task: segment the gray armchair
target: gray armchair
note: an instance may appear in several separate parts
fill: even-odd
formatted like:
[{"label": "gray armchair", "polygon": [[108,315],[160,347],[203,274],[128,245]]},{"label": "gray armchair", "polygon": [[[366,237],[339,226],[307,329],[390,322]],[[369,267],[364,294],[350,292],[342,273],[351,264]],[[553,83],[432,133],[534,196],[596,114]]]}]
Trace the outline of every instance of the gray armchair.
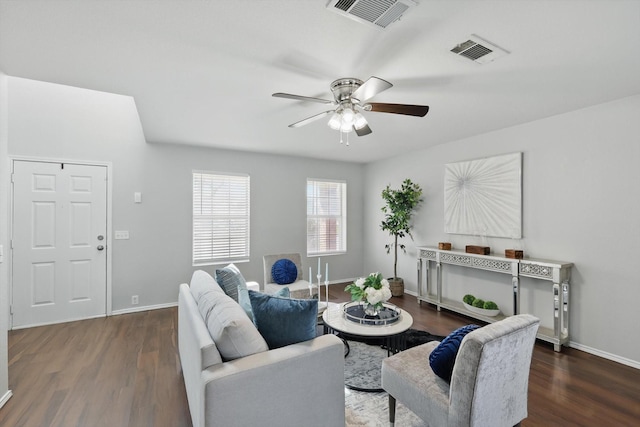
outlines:
[{"label": "gray armchair", "polygon": [[475,330],[465,336],[461,343],[455,362],[450,385],[435,374],[429,364],[429,355],[440,342],[434,341],[403,351],[382,361],[382,388],[389,393],[389,417],[392,426],[395,420],[396,399],[400,401],[430,426],[513,426],[519,424],[527,415],[528,379],[533,348],[540,320],[527,313],[510,317]]}]

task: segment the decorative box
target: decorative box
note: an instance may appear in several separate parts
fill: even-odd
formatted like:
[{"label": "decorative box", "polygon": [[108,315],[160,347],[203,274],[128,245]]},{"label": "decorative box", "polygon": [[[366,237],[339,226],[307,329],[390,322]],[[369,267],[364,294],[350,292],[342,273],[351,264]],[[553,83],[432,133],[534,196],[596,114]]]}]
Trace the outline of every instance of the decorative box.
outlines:
[{"label": "decorative box", "polygon": [[451,250],[452,246],[451,243],[447,242],[439,242],[438,245],[438,249],[443,250]]},{"label": "decorative box", "polygon": [[523,259],[524,254],[522,250],[509,249],[505,249],[505,257],[508,258],[519,259]]},{"label": "decorative box", "polygon": [[468,253],[484,255],[489,255],[490,253],[490,247],[485,246],[467,245],[465,248],[465,252]]}]

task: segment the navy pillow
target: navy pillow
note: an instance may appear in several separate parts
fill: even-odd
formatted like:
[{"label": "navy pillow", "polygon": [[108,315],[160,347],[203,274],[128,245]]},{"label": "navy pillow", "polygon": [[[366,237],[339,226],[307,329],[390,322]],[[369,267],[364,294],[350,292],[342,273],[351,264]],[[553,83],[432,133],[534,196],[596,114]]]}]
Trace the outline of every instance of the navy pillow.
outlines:
[{"label": "navy pillow", "polygon": [[281,285],[293,283],[297,280],[297,274],[298,276],[297,268],[294,262],[288,259],[280,259],[275,262],[272,267],[271,272],[274,282]]},{"label": "navy pillow", "polygon": [[249,298],[251,302],[254,322],[260,333],[267,343],[269,350],[312,339],[316,337],[316,328],[318,312],[318,299],[288,299],[249,290]]},{"label": "navy pillow", "polygon": [[430,365],[435,374],[448,382],[450,382],[455,361],[462,339],[469,333],[476,329],[478,329],[480,326],[472,324],[457,329],[445,338],[430,354],[429,359]]}]

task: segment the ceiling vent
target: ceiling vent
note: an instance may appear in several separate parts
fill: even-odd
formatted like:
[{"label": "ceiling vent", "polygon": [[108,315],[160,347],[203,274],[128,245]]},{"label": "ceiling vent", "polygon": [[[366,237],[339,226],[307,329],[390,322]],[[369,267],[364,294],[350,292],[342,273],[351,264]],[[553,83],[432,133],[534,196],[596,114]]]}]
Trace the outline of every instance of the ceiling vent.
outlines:
[{"label": "ceiling vent", "polygon": [[509,52],[475,35],[470,35],[468,40],[457,45],[450,51],[456,54],[467,58],[482,64],[490,62],[500,57],[508,54]]},{"label": "ceiling vent", "polygon": [[327,6],[329,10],[355,20],[359,22],[373,25],[379,28],[385,28],[402,17],[407,10],[417,5],[416,1],[410,0],[330,0]]}]

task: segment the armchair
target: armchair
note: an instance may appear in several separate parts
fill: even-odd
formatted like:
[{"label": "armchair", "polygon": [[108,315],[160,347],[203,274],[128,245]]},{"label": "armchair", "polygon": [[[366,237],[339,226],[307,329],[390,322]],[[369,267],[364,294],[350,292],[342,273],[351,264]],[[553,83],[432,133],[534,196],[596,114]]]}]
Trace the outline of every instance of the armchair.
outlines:
[{"label": "armchair", "polygon": [[529,314],[514,315],[470,332],[462,341],[454,365],[450,384],[434,374],[429,364],[429,355],[438,345],[437,340],[403,351],[382,361],[382,388],[389,393],[389,421],[394,425],[396,399],[400,401],[430,426],[517,426],[527,415],[528,379],[533,348],[540,320]]},{"label": "armchair", "polygon": [[278,284],[273,280],[272,273],[272,268],[275,262],[281,259],[289,259],[296,265],[297,271],[297,281],[287,285],[290,290],[292,298],[310,298],[310,293],[309,288],[310,284],[308,281],[303,279],[303,274],[301,256],[299,253],[287,253],[285,254],[278,254],[266,255],[263,257],[264,273],[264,277],[263,284],[260,290],[269,294],[272,294],[279,290],[283,286]]}]

